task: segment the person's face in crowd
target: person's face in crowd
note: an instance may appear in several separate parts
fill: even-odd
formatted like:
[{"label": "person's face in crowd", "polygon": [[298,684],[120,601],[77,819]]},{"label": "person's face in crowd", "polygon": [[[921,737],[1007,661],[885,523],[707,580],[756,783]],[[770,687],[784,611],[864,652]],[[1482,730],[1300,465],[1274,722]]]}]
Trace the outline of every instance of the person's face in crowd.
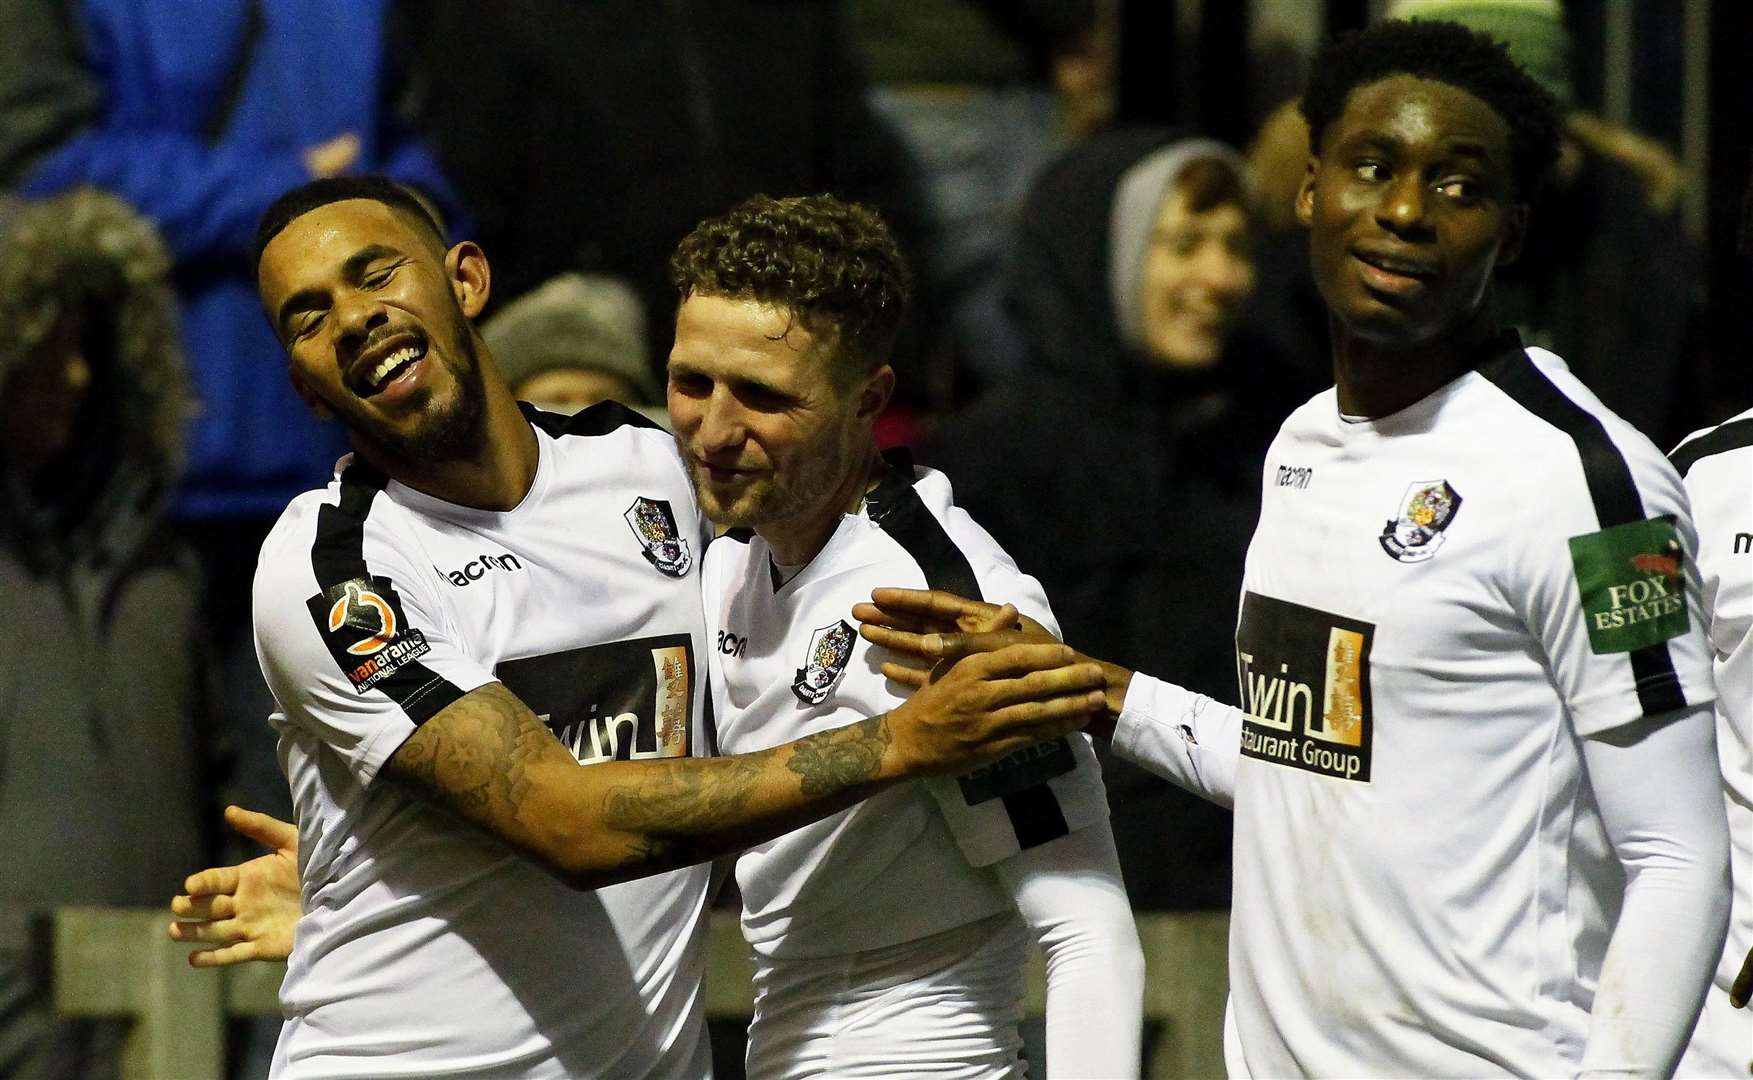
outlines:
[{"label": "person's face in crowd", "polygon": [[1509,262],[1518,252],[1527,214],[1514,193],[1509,126],[1489,104],[1457,87],[1408,75],[1397,75],[1354,89],[1343,112],[1332,122],[1319,155],[1311,158],[1297,201],[1297,216],[1311,231],[1311,266],[1317,284],[1332,314],[1352,335],[1398,350],[1430,342],[1473,320],[1486,300],[1495,266]]},{"label": "person's face in crowd", "polygon": [[607,372],[582,368],[558,368],[540,372],[520,382],[514,389],[514,396],[547,411],[570,415],[606,399],[628,404],[636,403],[638,395],[627,381]]},{"label": "person's face in crowd", "polygon": [[65,314],[19,367],[8,376],[0,393],[4,460],[23,475],[33,473],[61,455],[72,444],[81,407],[87,398],[94,372],[87,356],[79,317]]},{"label": "person's face in crowd", "polygon": [[1173,367],[1202,367],[1215,363],[1221,356],[1224,339],[1256,281],[1250,249],[1250,222],[1242,207],[1225,202],[1201,211],[1192,210],[1188,193],[1177,184],[1164,196],[1154,222],[1141,282],[1144,341],[1151,356]]},{"label": "person's face in crowd", "polygon": [[871,420],[887,398],[880,388],[886,367],[848,387],[837,386],[821,338],[784,310],[757,301],[693,294],[681,304],[668,369],[668,405],[676,439],[704,509],[713,522],[726,527],[783,528],[787,522],[808,522],[824,513],[824,501],[836,498],[850,471],[865,461]]},{"label": "person's face in crowd", "polygon": [[312,408],[335,415],[355,436],[402,460],[432,464],[467,456],[477,448],[484,430],[485,395],[481,367],[469,321],[486,302],[489,278],[485,258],[473,244],[461,243],[446,253],[437,239],[394,208],[367,198],[326,204],[293,220],[266,246],[258,269],[259,296],[290,356],[292,382]]}]

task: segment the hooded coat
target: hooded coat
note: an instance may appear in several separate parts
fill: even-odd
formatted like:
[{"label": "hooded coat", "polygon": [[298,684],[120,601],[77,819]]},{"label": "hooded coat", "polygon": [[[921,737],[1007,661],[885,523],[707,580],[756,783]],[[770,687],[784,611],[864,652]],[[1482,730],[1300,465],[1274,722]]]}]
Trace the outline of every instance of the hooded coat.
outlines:
[{"label": "hooded coat", "polygon": [[[1099,135],[1067,153],[1042,174],[1025,205],[1015,256],[1007,271],[1007,300],[1030,349],[1028,371],[993,387],[966,413],[945,423],[921,449],[920,460],[949,473],[961,504],[1044,586],[1068,642],[1082,651],[1232,702],[1236,691],[1233,633],[1245,552],[1257,517],[1264,452],[1283,418],[1313,390],[1244,327],[1234,331],[1222,359],[1210,368],[1189,372],[1151,361],[1126,344],[1111,282],[1110,263],[1130,245],[1113,234],[1115,190],[1135,163],[1179,140],[1169,131],[1136,128]],[[1228,906],[1229,816],[1122,762],[1103,760],[1122,864],[1133,903],[1147,907],[1200,908]],[[1177,844],[1166,848],[1161,839],[1173,831]]]},{"label": "hooded coat", "polygon": [[160,520],[181,463],[181,425],[190,408],[163,245],[144,220],[113,197],[85,189],[0,210],[0,401],[65,312],[107,311],[113,348],[84,348],[92,375],[67,452],[30,475],[0,456],[0,867],[0,1076],[95,1076],[108,1067],[91,1025],[51,1022],[39,927],[53,907],[82,904],[161,906],[202,857],[203,715],[207,699],[193,571],[165,539]]}]

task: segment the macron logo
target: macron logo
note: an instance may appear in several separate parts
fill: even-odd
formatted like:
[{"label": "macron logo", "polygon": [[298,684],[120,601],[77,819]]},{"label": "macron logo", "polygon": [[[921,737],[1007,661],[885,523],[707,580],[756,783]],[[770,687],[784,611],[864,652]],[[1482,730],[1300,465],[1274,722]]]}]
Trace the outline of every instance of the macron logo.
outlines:
[{"label": "macron logo", "polygon": [[523,569],[521,562],[516,556],[510,553],[503,553],[499,555],[484,554],[468,562],[459,570],[446,571],[435,569],[457,587],[466,587],[492,570],[515,571]]}]

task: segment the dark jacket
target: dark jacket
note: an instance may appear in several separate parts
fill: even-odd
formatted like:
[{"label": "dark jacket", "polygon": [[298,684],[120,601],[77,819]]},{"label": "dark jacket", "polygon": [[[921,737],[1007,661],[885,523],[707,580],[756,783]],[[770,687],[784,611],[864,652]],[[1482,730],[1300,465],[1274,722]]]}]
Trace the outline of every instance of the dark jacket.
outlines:
[{"label": "dark jacket", "polygon": [[[1014,315],[1030,344],[1032,372],[990,389],[967,413],[946,423],[920,450],[921,462],[944,469],[954,482],[958,501],[1044,586],[1069,643],[1084,651],[1233,702],[1236,698],[1233,633],[1245,551],[1257,517],[1263,454],[1281,420],[1314,389],[1290,373],[1267,346],[1238,331],[1219,364],[1202,371],[1176,371],[1128,353],[1116,329],[1108,276],[1110,215],[1116,182],[1133,163],[1172,139],[1165,131],[1112,132],[1073,150],[1043,174],[1025,208],[1018,250],[1006,283]],[[1133,902],[1148,906],[1221,907],[1228,903],[1228,816],[1128,766],[1110,762],[1107,771],[1117,839]],[[1162,837],[1176,834],[1175,850],[1166,856]]]},{"label": "dark jacket", "polygon": [[33,951],[32,923],[59,905],[164,905],[183,877],[204,862],[207,689],[193,570],[165,539],[160,520],[181,459],[181,426],[190,406],[167,279],[170,260],[149,226],[116,200],[87,189],[0,214],[0,389],[66,309],[89,302],[114,313],[114,348],[85,351],[94,372],[69,451],[29,477],[0,459],[0,866],[0,987],[0,1073],[10,1076],[89,1076],[77,1060],[95,1052],[85,1037],[56,1039],[48,1022],[47,986],[32,980],[44,958]]},{"label": "dark jacket", "polygon": [[306,149],[353,130],[363,143],[353,171],[388,173],[448,204],[452,201],[434,162],[394,121],[386,0],[0,0],[0,183],[39,196],[87,183],[120,195],[156,224],[173,254],[185,343],[203,408],[189,431],[190,471],[178,512],[194,517],[276,515],[295,494],[323,483],[346,444],[337,425],[315,419],[288,385],[284,356],[260,310],[247,254],[257,219],[277,195],[311,178],[302,158]]}]

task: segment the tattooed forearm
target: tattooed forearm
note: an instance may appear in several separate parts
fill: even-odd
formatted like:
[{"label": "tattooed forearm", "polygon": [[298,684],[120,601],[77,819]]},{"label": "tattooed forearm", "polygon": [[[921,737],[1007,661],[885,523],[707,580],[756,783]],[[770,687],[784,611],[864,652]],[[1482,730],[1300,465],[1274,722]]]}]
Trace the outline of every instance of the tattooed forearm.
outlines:
[{"label": "tattooed forearm", "polygon": [[890,739],[884,714],[846,727],[807,736],[797,742],[786,768],[800,776],[802,793],[814,797],[832,794],[853,785],[870,781],[876,777]]},{"label": "tattooed forearm", "polygon": [[727,815],[737,814],[747,805],[761,770],[757,758],[735,757],[704,761],[679,761],[643,771],[636,782],[613,787],[604,800],[604,821],[611,827],[635,833],[686,834],[708,831],[723,824]]},{"label": "tattooed forearm", "polygon": [[527,767],[551,750],[549,733],[506,688],[492,683],[468,695],[408,738],[386,765],[386,774],[424,789],[453,811],[478,822],[502,815],[518,817],[530,785]]}]

